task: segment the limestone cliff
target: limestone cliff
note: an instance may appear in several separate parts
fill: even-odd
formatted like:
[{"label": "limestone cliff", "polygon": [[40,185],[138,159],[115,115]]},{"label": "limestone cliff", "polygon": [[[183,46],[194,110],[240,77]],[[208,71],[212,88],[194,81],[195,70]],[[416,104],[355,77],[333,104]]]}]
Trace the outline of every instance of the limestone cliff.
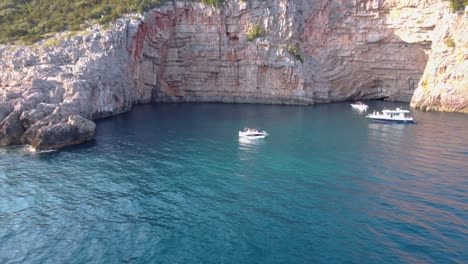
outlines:
[{"label": "limestone cliff", "polygon": [[130,110],[133,103],[138,102],[141,95],[132,88],[132,76],[128,66],[131,38],[136,30],[137,21],[122,19],[106,30],[100,27],[81,32],[76,37],[65,33],[32,46],[4,46],[0,48],[0,145],[23,144],[30,144],[37,149],[59,148],[89,140],[94,136],[95,124],[90,120],[117,114]]},{"label": "limestone cliff", "polygon": [[431,110],[468,113],[468,13],[459,14],[445,14],[438,24],[432,35],[433,39],[431,53],[426,67],[418,88],[417,88],[411,101],[411,106],[425,110]]},{"label": "limestone cliff", "polygon": [[[409,101],[424,71],[428,58],[436,65],[439,39],[434,40],[433,32],[443,31],[439,22],[450,16],[447,3],[436,0],[397,0],[313,1],[299,0],[237,1],[231,0],[220,9],[192,2],[179,2],[156,9],[146,14],[141,21],[123,17],[108,28],[98,27],[82,32],[75,36],[65,33],[32,46],[0,46],[0,145],[29,144],[38,149],[58,148],[92,139],[95,127],[91,120],[117,114],[129,110],[133,104],[152,102],[225,102],[303,104],[361,99],[380,99]],[[444,88],[449,92],[454,86],[460,103],[466,106],[466,58],[466,39],[453,32],[466,30],[466,17],[461,17],[443,25],[454,38],[456,55],[445,58],[447,77]],[[421,96],[419,88],[413,100],[414,106],[447,111],[447,107],[432,107],[435,101],[426,102],[427,88]],[[424,78],[420,85],[436,83],[431,77]],[[447,106],[454,104],[454,99],[439,99]],[[455,61],[465,63],[460,66],[453,66]],[[427,67],[424,76],[430,76]],[[256,29],[258,34],[248,34]]]},{"label": "limestone cliff", "polygon": [[[170,7],[157,10],[146,16],[137,33],[132,56],[137,79],[135,84],[138,90],[147,90],[147,100],[178,102],[182,101],[249,102],[306,104],[359,99],[381,99],[409,101],[424,69],[430,44],[429,35],[435,25],[427,23],[418,25],[417,20],[423,17],[434,22],[441,6],[434,1],[422,4],[417,1],[372,1],[295,1],[276,0],[272,1],[231,1],[222,10],[191,3],[179,3],[176,12]],[[253,41],[248,41],[246,35],[253,26],[261,26],[266,33]],[[397,34],[398,30],[411,34],[411,38],[403,39]],[[291,54],[287,49],[292,46],[297,46],[298,54]],[[428,9],[429,3],[434,7]],[[297,57],[303,59],[303,64]]]}]

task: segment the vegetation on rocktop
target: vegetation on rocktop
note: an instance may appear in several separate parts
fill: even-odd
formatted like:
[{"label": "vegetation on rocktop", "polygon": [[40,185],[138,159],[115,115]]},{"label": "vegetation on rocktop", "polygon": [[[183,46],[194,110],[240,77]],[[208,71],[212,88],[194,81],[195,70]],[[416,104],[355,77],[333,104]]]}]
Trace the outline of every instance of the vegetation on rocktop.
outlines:
[{"label": "vegetation on rocktop", "polygon": [[[80,30],[87,20],[94,20],[101,24],[105,24],[116,19],[125,13],[132,12],[142,12],[167,2],[167,0],[0,0],[0,43],[8,43],[19,41],[25,44],[31,44],[45,37],[49,34],[64,30]],[[256,25],[247,33],[247,39],[251,41],[266,34],[264,30],[260,25]],[[468,0],[445,0],[450,2],[452,9],[455,11],[461,10],[468,6]],[[219,7],[223,4],[224,0],[199,0],[200,2],[217,7]]]},{"label": "vegetation on rocktop", "polygon": [[0,43],[8,43],[19,41],[25,44],[31,44],[43,38],[48,34],[64,30],[79,30],[87,20],[95,20],[101,24],[105,24],[116,19],[125,13],[132,12],[142,12],[166,2],[166,0],[0,0]]},{"label": "vegetation on rocktop", "polygon": [[465,8],[465,6],[468,6],[468,0],[448,0],[450,3],[452,10],[452,11],[456,12],[455,11],[461,10]]}]

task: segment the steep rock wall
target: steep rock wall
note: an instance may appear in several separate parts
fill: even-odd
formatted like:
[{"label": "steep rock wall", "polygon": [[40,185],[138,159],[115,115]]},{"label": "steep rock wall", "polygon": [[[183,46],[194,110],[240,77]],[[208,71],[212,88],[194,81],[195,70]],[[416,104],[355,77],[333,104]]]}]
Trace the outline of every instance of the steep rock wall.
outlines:
[{"label": "steep rock wall", "polygon": [[[194,3],[179,3],[176,12],[170,7],[157,10],[146,16],[138,31],[134,44],[133,59],[137,89],[147,91],[149,101],[151,92],[154,101],[249,102],[305,104],[361,99],[381,99],[409,101],[419,81],[427,61],[427,52],[430,48],[430,35],[438,18],[445,6],[438,1],[298,1],[275,0],[271,1],[231,1],[221,10]],[[256,24],[265,29],[265,35],[251,41],[246,40],[246,34]],[[288,52],[288,47],[297,45],[304,63]]]},{"label": "steep rock wall", "polygon": [[[269,24],[272,17],[283,16],[287,17],[289,11],[279,5],[272,9],[262,7],[254,8],[250,11],[246,10],[247,3],[234,1],[226,8],[221,10],[195,3],[179,3],[176,12],[171,7],[156,10],[146,16],[135,37],[132,57],[136,89],[148,91],[148,100],[168,102],[240,102],[263,103],[313,104],[312,96],[306,94],[302,87],[299,62],[287,54],[285,40],[290,31],[291,23],[283,19],[274,28],[266,26],[267,35],[252,42],[246,41],[246,33],[251,26]],[[281,28],[280,23],[285,24]]]},{"label": "steep rock wall", "polygon": [[468,11],[463,14],[445,14],[443,18],[439,21],[437,27],[432,35],[433,40],[430,57],[419,85],[411,101],[411,106],[425,110],[430,110],[468,113]]}]

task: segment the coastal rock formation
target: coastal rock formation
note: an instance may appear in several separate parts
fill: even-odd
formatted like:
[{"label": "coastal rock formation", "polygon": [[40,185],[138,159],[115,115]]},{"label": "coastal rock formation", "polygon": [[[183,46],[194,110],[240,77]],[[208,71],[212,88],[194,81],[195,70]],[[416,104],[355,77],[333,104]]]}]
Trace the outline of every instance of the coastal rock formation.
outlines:
[{"label": "coastal rock formation", "polygon": [[36,150],[51,149],[56,149],[71,145],[78,144],[92,139],[95,132],[95,123],[78,115],[70,115],[66,121],[58,121],[50,123],[44,123],[48,121],[41,121],[35,124],[34,127],[30,128],[25,135],[28,141]]},{"label": "coastal rock formation", "polygon": [[[231,1],[221,10],[194,3],[179,3],[176,11],[169,7],[156,10],[146,16],[136,35],[132,57],[136,74],[136,89],[148,91],[147,101],[152,96],[154,101],[242,102],[309,104],[316,102],[328,102],[361,99],[381,99],[409,101],[424,70],[430,45],[429,35],[435,25],[427,23],[418,25],[417,21],[423,17],[433,22],[439,14],[438,8],[445,6],[427,0],[437,9],[427,9],[427,4],[421,4],[417,1],[353,1],[349,2],[335,1],[277,1]],[[248,32],[258,26],[264,31],[256,39],[249,41]],[[397,29],[412,35],[412,38],[403,39],[396,33]]]},{"label": "coastal rock formation", "polygon": [[[136,90],[148,92],[147,100],[167,102],[235,102],[289,104],[313,104],[313,96],[303,89],[301,73],[302,64],[287,52],[288,41],[293,33],[292,22],[294,10],[287,8],[288,3],[284,1],[275,3],[252,2],[253,7],[248,8],[246,2],[231,1],[224,10],[195,3],[179,3],[175,13],[172,7],[156,10],[146,16],[135,37],[132,59],[136,80]],[[249,42],[246,35],[254,26],[261,27],[265,32],[262,36]],[[281,21],[273,21],[276,17]]]},{"label": "coastal rock formation", "polygon": [[[146,13],[143,19],[122,18],[108,27],[97,27],[77,33],[63,33],[31,46],[0,45],[0,145],[29,144],[38,149],[58,148],[92,139],[96,125],[91,120],[107,117],[130,110],[133,104],[153,102],[227,102],[289,104],[307,104],[364,99],[378,99],[410,101],[416,88],[420,84],[413,101],[414,106],[426,109],[461,111],[466,108],[466,16],[451,15],[447,2],[436,0],[364,0],[358,1],[251,0],[247,1],[227,1],[221,9],[193,2],[176,2]],[[456,48],[441,50],[441,40],[452,36]],[[440,72],[438,78],[431,78],[434,71]],[[431,61],[426,69],[428,55]],[[431,90],[423,89],[426,83]],[[446,68],[436,68],[442,63]]]},{"label": "coastal rock formation", "polygon": [[121,19],[110,28],[106,30],[100,27],[81,32],[74,36],[64,33],[53,38],[31,46],[1,46],[0,51],[0,145],[29,144],[38,149],[52,149],[80,143],[92,139],[95,129],[94,119],[106,117],[130,110],[132,105],[141,96],[132,87],[132,76],[128,66],[131,43],[131,38],[136,30],[137,20],[128,19]]},{"label": "coastal rock formation", "polygon": [[432,35],[433,39],[431,53],[426,67],[420,83],[411,101],[411,106],[425,110],[431,110],[468,113],[468,12],[463,14],[447,14],[439,21],[437,26]]}]

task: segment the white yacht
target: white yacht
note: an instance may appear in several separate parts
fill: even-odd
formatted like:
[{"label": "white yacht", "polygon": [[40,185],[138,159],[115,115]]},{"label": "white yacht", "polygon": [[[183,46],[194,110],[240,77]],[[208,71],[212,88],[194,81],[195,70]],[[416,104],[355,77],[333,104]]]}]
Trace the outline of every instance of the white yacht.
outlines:
[{"label": "white yacht", "polygon": [[383,110],[382,113],[374,111],[372,114],[367,115],[368,118],[374,121],[379,122],[401,123],[416,123],[413,118],[410,115],[409,117],[410,111],[401,109],[400,108],[396,108],[396,110]]},{"label": "white yacht", "polygon": [[251,139],[258,138],[263,138],[270,134],[268,134],[266,131],[263,131],[259,129],[255,128],[245,128],[244,131],[239,131],[239,137],[246,138],[253,138]]},{"label": "white yacht", "polygon": [[362,102],[357,102],[353,104],[351,104],[352,108],[360,111],[367,111],[368,107],[369,106],[365,104]]}]

